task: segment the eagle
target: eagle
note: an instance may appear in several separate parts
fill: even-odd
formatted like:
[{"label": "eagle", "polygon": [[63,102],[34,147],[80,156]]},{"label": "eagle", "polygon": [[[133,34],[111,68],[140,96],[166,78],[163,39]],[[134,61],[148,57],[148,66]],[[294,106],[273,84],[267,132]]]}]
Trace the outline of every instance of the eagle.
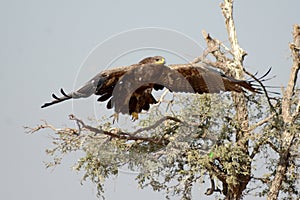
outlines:
[{"label": "eagle", "polygon": [[106,108],[110,109],[114,108],[115,113],[114,115],[117,120],[119,113],[131,115],[133,120],[138,119],[138,114],[143,110],[148,111],[151,104],[155,104],[158,102],[152,94],[153,90],[161,90],[165,88],[172,92],[197,93],[197,94],[210,93],[219,93],[223,91],[232,91],[240,93],[246,90],[256,93],[259,90],[253,86],[252,81],[240,80],[227,76],[223,73],[204,64],[165,65],[165,58],[158,56],[143,58],[139,63],[128,66],[119,67],[102,71],[87,82],[77,90],[67,93],[61,88],[62,98],[52,94],[54,100],[41,106],[43,108],[71,99],[85,98],[94,94],[100,96],[96,101],[103,102],[107,101]]}]

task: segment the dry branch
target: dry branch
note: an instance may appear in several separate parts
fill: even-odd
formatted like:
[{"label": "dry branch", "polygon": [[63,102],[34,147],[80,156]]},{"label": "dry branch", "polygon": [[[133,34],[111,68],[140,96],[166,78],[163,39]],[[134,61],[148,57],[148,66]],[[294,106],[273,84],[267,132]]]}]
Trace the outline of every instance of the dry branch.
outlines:
[{"label": "dry branch", "polygon": [[162,123],[163,121],[170,120],[177,122],[181,122],[182,121],[174,117],[167,116],[162,118],[152,125],[148,127],[140,129],[134,132],[135,133],[124,132],[120,130],[115,129],[111,131],[106,131],[102,129],[100,129],[87,125],[81,120],[72,115],[73,114],[69,115],[70,120],[73,120],[80,126],[79,129],[84,129],[89,131],[95,134],[101,134],[114,138],[137,141],[137,140],[149,142],[161,145],[167,145],[169,141],[162,137],[150,137],[136,136],[136,134],[144,131],[154,129]]},{"label": "dry branch", "polygon": [[293,114],[291,112],[292,98],[295,93],[295,86],[300,65],[300,56],[299,52],[300,46],[300,29],[299,25],[294,25],[293,32],[293,36],[294,42],[290,44],[290,48],[293,59],[293,63],[289,80],[287,87],[284,92],[282,103],[282,116],[285,128],[285,130],[281,137],[281,150],[279,154],[280,157],[275,176],[271,183],[270,190],[268,194],[268,200],[276,200],[278,197],[281,185],[284,180],[287,169],[289,165],[290,153],[290,149],[296,134],[296,131],[291,131],[287,128],[292,124],[294,120],[292,116],[297,116],[299,112],[299,109],[296,109]]}]

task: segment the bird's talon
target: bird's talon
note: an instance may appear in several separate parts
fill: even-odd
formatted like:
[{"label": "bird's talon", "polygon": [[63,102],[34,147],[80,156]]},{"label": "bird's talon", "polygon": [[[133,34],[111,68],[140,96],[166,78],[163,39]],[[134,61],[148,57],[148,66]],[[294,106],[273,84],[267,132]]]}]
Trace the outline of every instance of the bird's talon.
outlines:
[{"label": "bird's talon", "polygon": [[130,115],[132,115],[132,121],[134,121],[138,119],[138,113],[136,112],[134,112]]},{"label": "bird's talon", "polygon": [[113,125],[115,121],[118,122],[119,116],[119,114],[118,113],[115,113],[109,117],[113,117]]}]

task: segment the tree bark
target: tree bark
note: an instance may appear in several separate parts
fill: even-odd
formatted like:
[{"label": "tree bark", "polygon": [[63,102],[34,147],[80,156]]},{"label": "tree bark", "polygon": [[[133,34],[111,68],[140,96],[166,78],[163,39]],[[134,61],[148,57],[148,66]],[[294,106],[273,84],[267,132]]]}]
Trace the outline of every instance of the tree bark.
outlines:
[{"label": "tree bark", "polygon": [[[225,0],[220,6],[222,10],[223,15],[225,19],[225,23],[231,48],[229,49],[233,57],[232,59],[227,57],[221,52],[219,48],[220,44],[217,40],[212,38],[207,34],[203,31],[203,35],[207,43],[208,48],[212,49],[212,54],[215,56],[220,68],[227,74],[235,78],[240,79],[244,79],[244,73],[243,64],[244,56],[248,54],[239,46],[233,18],[233,0]],[[249,156],[248,147],[248,132],[242,130],[248,130],[249,126],[248,117],[248,110],[245,98],[243,94],[233,93],[232,95],[236,110],[236,117],[238,122],[238,126],[236,134],[236,141],[237,145],[243,149],[245,154],[245,158]],[[242,198],[242,194],[250,180],[251,168],[251,162],[243,163],[241,164],[245,167],[243,172],[238,174],[232,175],[238,183],[227,183],[226,179],[220,180],[222,181],[226,191],[223,190],[224,195],[226,196],[225,199],[232,200],[237,200]]]},{"label": "tree bark", "polygon": [[291,71],[290,78],[286,90],[285,90],[282,102],[282,116],[286,130],[283,133],[281,139],[281,149],[279,157],[279,161],[274,178],[272,181],[270,189],[268,195],[268,200],[277,200],[281,187],[282,183],[284,180],[285,176],[289,163],[290,148],[292,144],[295,137],[295,132],[288,131],[288,127],[292,125],[293,121],[297,118],[292,117],[298,115],[300,111],[295,109],[295,113],[291,113],[291,102],[296,82],[300,64],[300,56],[299,52],[300,48],[300,29],[299,25],[294,25],[293,35],[294,40],[292,44],[290,44],[290,48],[292,53],[293,59],[293,65]]}]

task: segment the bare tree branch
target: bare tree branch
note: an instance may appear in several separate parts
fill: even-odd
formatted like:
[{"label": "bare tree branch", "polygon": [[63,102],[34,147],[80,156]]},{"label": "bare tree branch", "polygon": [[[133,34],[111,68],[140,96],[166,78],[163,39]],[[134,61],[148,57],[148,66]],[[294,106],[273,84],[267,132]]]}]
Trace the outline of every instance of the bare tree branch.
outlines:
[{"label": "bare tree branch", "polygon": [[175,122],[179,122],[182,123],[182,121],[177,118],[170,116],[166,116],[156,121],[154,124],[147,127],[141,128],[132,133],[131,135],[135,135],[142,132],[147,131],[154,129],[158,126],[164,121],[169,120],[171,120]]},{"label": "bare tree branch", "polygon": [[206,41],[208,50],[216,59],[217,60],[213,66],[218,68],[222,70],[225,74],[230,75],[231,75],[228,67],[227,66],[228,63],[232,62],[232,60],[226,57],[220,50],[220,45],[217,40],[213,38],[207,33],[203,29],[202,34],[202,35],[205,40]]},{"label": "bare tree branch", "polygon": [[294,25],[293,35],[294,37],[294,42],[290,44],[290,48],[293,59],[293,64],[291,70],[289,81],[286,89],[285,90],[282,103],[282,109],[284,120],[289,123],[293,122],[292,121],[292,117],[290,111],[290,101],[294,92],[294,90],[300,65],[300,53],[299,55],[300,43],[300,29],[299,25]]},{"label": "bare tree branch", "polygon": [[248,128],[248,129],[242,131],[249,132],[250,132],[254,130],[262,125],[266,123],[275,116],[275,113],[274,113],[270,115],[264,119],[260,121]]},{"label": "bare tree branch", "polygon": [[292,115],[292,121],[295,121],[297,117],[298,118],[300,115],[300,96],[295,110],[295,111]]},{"label": "bare tree branch", "polygon": [[42,129],[46,129],[48,128],[52,130],[57,133],[64,132],[62,131],[69,132],[70,132],[74,134],[78,134],[78,131],[75,129],[68,128],[62,129],[58,129],[53,126],[54,125],[48,124],[44,119],[43,122],[44,124],[38,126],[33,128],[26,126],[24,126],[25,132],[29,134],[32,134]]},{"label": "bare tree branch", "polygon": [[[242,63],[244,58],[247,54],[243,49],[239,46],[233,17],[233,0],[224,0],[224,3],[221,3],[221,7],[223,15],[225,19],[226,28],[228,35],[229,40],[231,44],[232,52],[234,56],[234,59],[236,66],[241,66]],[[237,78],[241,78],[243,77],[239,77]]]},{"label": "bare tree branch", "polygon": [[[145,141],[157,144],[164,145],[168,144],[169,141],[162,137],[156,138],[158,137],[149,137],[136,136],[134,135],[145,130],[140,129],[133,133],[134,134],[130,133],[124,132],[120,130],[115,129],[114,131],[107,131],[100,129],[87,125],[81,120],[72,115],[73,114],[69,115],[70,120],[73,120],[80,125],[82,129],[85,129],[92,132],[96,134],[103,134],[111,137],[114,138],[130,140],[138,141],[137,140]],[[178,122],[182,122],[178,119],[173,117],[164,117],[163,119],[159,120],[152,126],[144,128],[148,130],[155,128],[162,122],[166,120],[172,120]]]},{"label": "bare tree branch", "polygon": [[260,177],[252,177],[252,179],[261,181],[262,183],[267,184],[270,182],[270,178],[268,177],[264,178]]},{"label": "bare tree branch", "polygon": [[268,138],[264,137],[265,138],[261,138],[259,142],[255,145],[252,152],[250,156],[250,157],[252,160],[259,151],[260,147],[261,147],[265,144],[268,144],[275,152],[280,153],[280,149],[277,149],[279,148],[275,146]]},{"label": "bare tree branch", "polygon": [[[281,149],[279,161],[274,179],[272,181],[268,195],[268,200],[276,200],[279,194],[280,188],[284,179],[287,169],[289,165],[290,153],[290,148],[296,135],[296,131],[289,131],[288,128],[289,125],[292,125],[293,119],[291,112],[291,105],[292,97],[294,94],[295,85],[297,80],[297,75],[299,70],[300,64],[300,57],[299,53],[300,45],[300,29],[299,25],[294,25],[293,31],[294,41],[290,46],[291,51],[293,59],[293,63],[292,67],[289,81],[286,89],[285,90],[282,102],[282,115],[284,123],[286,128],[281,137]],[[295,117],[300,110],[296,109],[294,115]]]}]

